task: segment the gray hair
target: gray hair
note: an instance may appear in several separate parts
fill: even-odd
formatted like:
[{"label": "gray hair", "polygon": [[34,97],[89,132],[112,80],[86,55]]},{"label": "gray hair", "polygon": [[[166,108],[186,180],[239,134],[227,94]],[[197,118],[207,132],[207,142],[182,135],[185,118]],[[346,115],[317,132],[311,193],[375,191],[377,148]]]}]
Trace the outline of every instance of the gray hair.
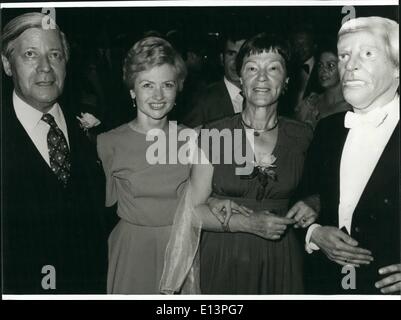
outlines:
[{"label": "gray hair", "polygon": [[[50,17],[42,13],[36,12],[32,12],[17,16],[9,22],[7,24],[4,28],[2,32],[1,42],[2,42],[2,53],[7,59],[11,58],[13,51],[13,42],[24,32],[29,29],[34,28],[43,28],[43,23],[44,19],[51,19]],[[60,36],[63,52],[67,62],[69,58],[69,46],[65,35],[54,22],[55,27],[58,32]]]},{"label": "gray hair", "polygon": [[345,34],[364,30],[369,31],[383,37],[386,48],[385,48],[388,55],[395,67],[399,68],[399,24],[392,20],[381,17],[374,16],[370,17],[363,17],[350,20],[343,24],[338,33],[338,39]]}]

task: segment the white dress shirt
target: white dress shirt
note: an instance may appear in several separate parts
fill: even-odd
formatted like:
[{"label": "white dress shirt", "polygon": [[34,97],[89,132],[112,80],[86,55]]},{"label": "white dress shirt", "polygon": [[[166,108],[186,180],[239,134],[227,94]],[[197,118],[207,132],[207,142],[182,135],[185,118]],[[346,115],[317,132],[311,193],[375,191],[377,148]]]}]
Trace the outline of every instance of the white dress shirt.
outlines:
[{"label": "white dress shirt", "polygon": [[389,103],[381,108],[377,108],[365,114],[354,114],[348,112],[345,118],[345,125],[349,128],[349,119],[357,116],[357,123],[350,129],[343,149],[340,166],[340,192],[339,215],[339,228],[345,227],[350,235],[351,233],[351,225],[353,213],[373,171],[399,120],[399,98],[398,96]]},{"label": "white dress shirt", "polygon": [[[46,162],[50,167],[49,153],[47,141],[47,134],[51,126],[42,120],[43,113],[32,107],[21,99],[14,91],[13,96],[13,104],[16,115],[19,121]],[[55,121],[63,133],[69,146],[69,141],[67,131],[67,127],[63,113],[58,103],[55,103],[49,111],[48,113],[54,117]]]},{"label": "white dress shirt", "polygon": [[228,81],[226,77],[224,77],[224,82],[229,93],[229,95],[233,105],[234,113],[237,113],[242,112],[243,108],[243,98],[241,94],[240,95],[241,90],[236,86],[229,81]]},{"label": "white dress shirt", "polygon": [[[351,234],[351,226],[354,211],[369,180],[400,118],[399,101],[398,94],[394,99],[383,107],[374,109],[365,114],[358,114],[351,112],[347,112],[344,122],[346,127],[350,128],[344,146],[341,158],[340,167],[340,196],[338,212],[339,216],[339,228],[345,227],[349,234]],[[306,250],[310,252],[319,248],[309,241],[313,230],[319,225],[315,224],[309,227],[306,238]]]}]

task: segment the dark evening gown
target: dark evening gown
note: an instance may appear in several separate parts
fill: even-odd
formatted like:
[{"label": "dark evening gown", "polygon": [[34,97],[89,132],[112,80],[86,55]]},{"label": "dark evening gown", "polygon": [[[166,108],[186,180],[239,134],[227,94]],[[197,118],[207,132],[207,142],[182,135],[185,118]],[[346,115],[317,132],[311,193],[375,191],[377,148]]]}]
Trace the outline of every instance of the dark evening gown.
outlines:
[{"label": "dark evening gown", "polygon": [[[302,247],[301,241],[295,236],[293,228],[289,227],[281,239],[277,241],[267,240],[255,235],[244,233],[203,232],[201,242],[200,252],[201,266],[201,289],[203,294],[299,294],[303,292]],[[278,159],[275,161],[277,181],[269,180],[263,200],[257,201],[256,196],[259,183],[257,177],[251,180],[235,174],[236,164],[213,164],[214,168],[212,187],[213,191],[212,196],[231,200],[255,210],[268,210],[282,216],[286,214],[289,208],[289,204],[301,178],[306,152],[312,137],[312,131],[307,126],[296,121],[281,117],[279,118],[278,139],[272,154]],[[241,114],[232,117],[223,119],[208,125],[208,128],[230,129],[232,133],[234,129],[243,129],[241,122]],[[243,144],[248,140],[243,138]],[[221,149],[221,158],[224,153]]]}]

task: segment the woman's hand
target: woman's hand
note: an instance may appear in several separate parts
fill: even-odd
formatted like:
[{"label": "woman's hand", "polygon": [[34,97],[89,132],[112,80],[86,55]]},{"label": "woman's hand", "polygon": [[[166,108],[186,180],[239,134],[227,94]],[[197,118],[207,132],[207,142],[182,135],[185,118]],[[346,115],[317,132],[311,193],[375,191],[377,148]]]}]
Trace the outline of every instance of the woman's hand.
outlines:
[{"label": "woman's hand", "polygon": [[286,230],[288,225],[294,224],[296,220],[285,217],[280,217],[267,211],[261,211],[255,212],[246,220],[249,220],[248,225],[248,230],[246,231],[262,237],[269,240],[279,240]]},{"label": "woman's hand", "polygon": [[211,211],[225,228],[227,226],[231,217],[234,213],[243,215],[247,217],[254,211],[242,205],[239,205],[233,201],[226,199],[221,199],[210,197],[207,202],[209,207]]},{"label": "woman's hand", "polygon": [[306,228],[310,226],[311,224],[315,222],[318,216],[318,213],[304,202],[305,201],[298,201],[288,212],[286,216],[288,218],[295,219],[296,223],[293,228]]}]

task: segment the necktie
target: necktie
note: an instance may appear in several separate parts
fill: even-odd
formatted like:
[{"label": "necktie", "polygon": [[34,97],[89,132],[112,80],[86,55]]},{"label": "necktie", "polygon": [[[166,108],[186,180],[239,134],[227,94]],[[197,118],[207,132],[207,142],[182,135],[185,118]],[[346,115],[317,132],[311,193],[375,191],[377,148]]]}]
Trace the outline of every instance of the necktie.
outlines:
[{"label": "necktie", "polygon": [[355,113],[350,111],[347,112],[344,119],[344,126],[347,128],[353,128],[361,126],[371,126],[375,128],[381,125],[386,118],[387,117],[387,113],[381,109],[375,109],[366,114]]},{"label": "necktie", "polygon": [[310,71],[310,68],[308,64],[304,64],[303,63],[302,68],[308,75]]},{"label": "necktie", "polygon": [[53,172],[57,177],[60,182],[65,186],[67,185],[70,174],[71,163],[70,162],[70,153],[66,139],[63,133],[55,121],[53,116],[49,114],[45,114],[41,117],[43,121],[50,125],[50,128],[47,137],[48,148],[49,150],[50,166]]}]

